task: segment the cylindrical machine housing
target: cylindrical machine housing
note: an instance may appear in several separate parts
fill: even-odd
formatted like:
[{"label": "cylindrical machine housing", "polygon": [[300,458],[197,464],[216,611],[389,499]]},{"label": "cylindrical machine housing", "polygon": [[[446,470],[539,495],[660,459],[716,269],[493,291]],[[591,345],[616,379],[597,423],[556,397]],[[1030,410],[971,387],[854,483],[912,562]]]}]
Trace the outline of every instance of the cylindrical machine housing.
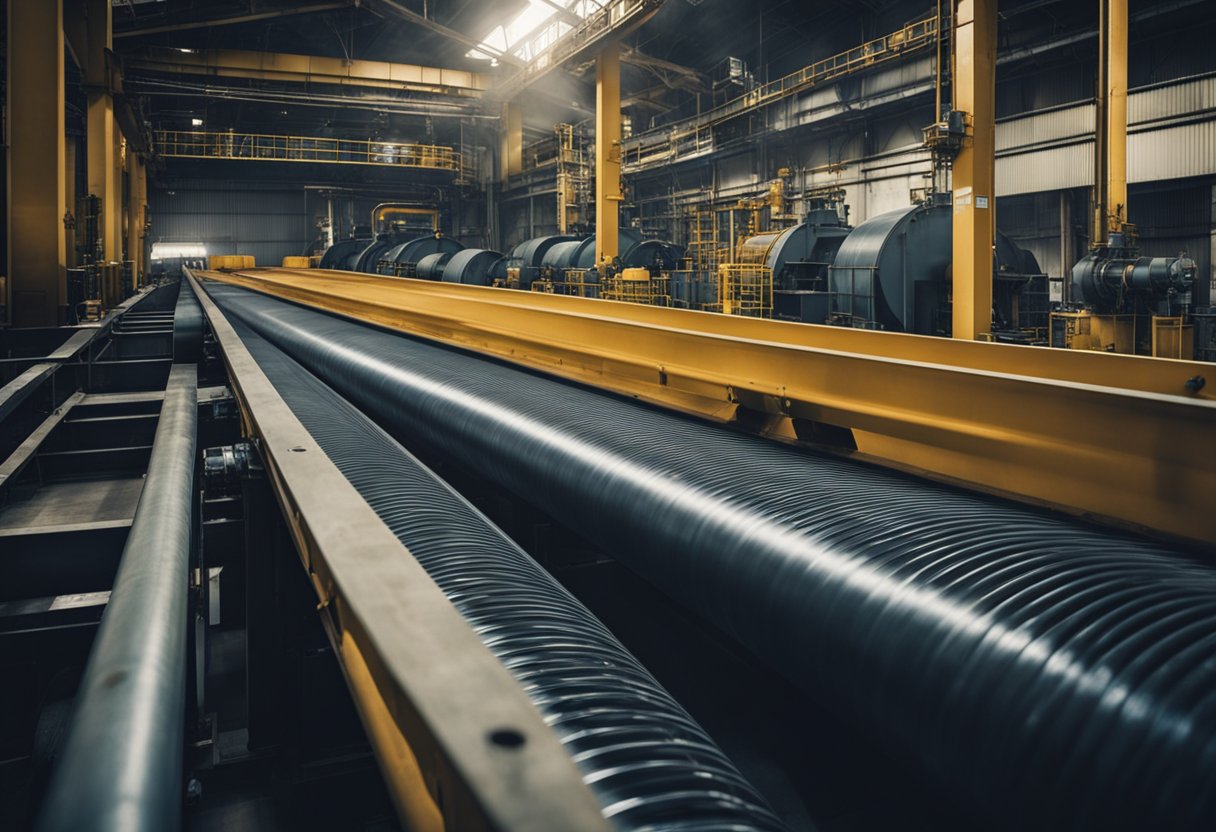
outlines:
[{"label": "cylindrical machine housing", "polygon": [[1172,294],[1183,294],[1189,292],[1194,282],[1197,271],[1196,262],[1184,254],[1177,257],[1111,257],[1098,252],[1085,256],[1072,269],[1073,288],[1079,289],[1083,302],[1101,312],[1114,312],[1119,310],[1123,297],[1128,293],[1140,293],[1153,298],[1164,298]]},{"label": "cylindrical machine housing", "polygon": [[501,253],[489,250],[467,248],[451,255],[444,268],[442,278],[443,282],[487,286],[497,279],[505,279],[505,259]]}]

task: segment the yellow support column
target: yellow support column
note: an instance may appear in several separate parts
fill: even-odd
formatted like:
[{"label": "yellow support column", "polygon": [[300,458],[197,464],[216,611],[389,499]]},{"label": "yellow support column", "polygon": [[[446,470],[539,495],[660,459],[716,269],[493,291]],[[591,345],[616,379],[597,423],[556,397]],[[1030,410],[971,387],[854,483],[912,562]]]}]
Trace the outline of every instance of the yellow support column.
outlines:
[{"label": "yellow support column", "polygon": [[1111,233],[1121,233],[1127,221],[1127,102],[1128,46],[1128,0],[1100,0],[1100,44],[1098,89],[1096,115],[1094,233],[1092,243],[1104,244]]},{"label": "yellow support column", "polygon": [[111,6],[108,0],[88,0],[85,4],[88,42],[84,70],[87,94],[87,114],[88,192],[100,198],[102,215],[103,258],[107,261],[121,260],[121,247],[122,209],[119,153],[120,135],[115,122],[107,54],[112,45]]},{"label": "yellow support column", "polygon": [[19,327],[58,326],[66,306],[65,188],[64,183],[65,123],[63,16],[61,0],[8,3],[7,85],[8,169],[8,233],[9,255],[6,268],[11,296],[6,300],[12,325]]},{"label": "yellow support column", "polygon": [[128,146],[126,152],[127,185],[126,190],[126,259],[133,262],[132,285],[138,287],[141,283],[140,254],[142,230],[141,216],[142,212],[142,190],[140,186],[142,163],[138,155]]},{"label": "yellow support column", "polygon": [[967,128],[960,152],[953,165],[953,263],[952,280],[953,338],[975,340],[991,332],[994,227],[995,133],[995,49],[997,29],[996,0],[958,0],[955,30],[955,62],[953,80],[955,108],[965,113]]},{"label": "yellow support column", "polygon": [[613,40],[603,48],[597,57],[596,66],[597,97],[596,102],[596,250],[597,265],[610,262],[619,255],[619,211],[622,198],[620,175],[621,136],[620,61],[619,42]]},{"label": "yellow support column", "polygon": [[518,103],[508,102],[503,104],[500,128],[501,142],[501,156],[500,160],[501,174],[501,181],[505,184],[509,176],[517,175],[522,173],[522,109]]}]

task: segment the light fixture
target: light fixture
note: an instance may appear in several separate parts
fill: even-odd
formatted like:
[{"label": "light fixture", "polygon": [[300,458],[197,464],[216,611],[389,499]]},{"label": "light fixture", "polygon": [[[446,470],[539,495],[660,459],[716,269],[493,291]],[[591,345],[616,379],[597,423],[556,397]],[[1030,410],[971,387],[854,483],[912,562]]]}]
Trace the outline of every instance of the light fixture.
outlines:
[{"label": "light fixture", "polygon": [[195,117],[191,119],[191,125],[194,127],[201,127],[204,123],[203,119]]}]

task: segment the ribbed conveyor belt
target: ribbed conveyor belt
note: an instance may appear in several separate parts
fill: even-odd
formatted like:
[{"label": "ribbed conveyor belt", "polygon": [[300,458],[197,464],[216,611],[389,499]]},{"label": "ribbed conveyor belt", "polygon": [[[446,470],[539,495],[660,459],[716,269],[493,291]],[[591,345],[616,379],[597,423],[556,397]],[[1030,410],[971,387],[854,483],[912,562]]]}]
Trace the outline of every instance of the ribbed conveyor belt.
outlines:
[{"label": "ribbed conveyor belt", "polygon": [[1060,517],[830,457],[811,455],[237,289],[207,284],[226,311],[240,317],[385,425],[448,455],[569,522],[649,580],[719,625],[817,698],[850,715],[896,752],[918,762],[961,800],[1010,827],[1214,828],[1216,815],[1216,572],[1160,545],[1087,527]]},{"label": "ribbed conveyor belt", "polygon": [[703,730],[591,613],[485,517],[352,406],[238,320],[233,326],[279,393],[329,457],[426,570],[492,651],[516,678],[568,750],[614,827],[624,830],[778,830],[785,828]]}]

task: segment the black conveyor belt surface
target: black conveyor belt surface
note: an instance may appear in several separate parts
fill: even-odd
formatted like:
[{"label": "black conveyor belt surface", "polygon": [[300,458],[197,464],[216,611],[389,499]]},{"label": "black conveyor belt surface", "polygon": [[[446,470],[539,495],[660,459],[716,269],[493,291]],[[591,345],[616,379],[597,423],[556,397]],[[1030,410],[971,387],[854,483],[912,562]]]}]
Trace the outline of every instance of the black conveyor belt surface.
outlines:
[{"label": "black conveyor belt surface", "polygon": [[830,457],[808,454],[418,340],[375,329],[232,287],[207,284],[216,299],[387,427],[442,452],[560,517],[687,606],[700,612],[817,698],[864,726],[896,753],[918,761],[956,799],[1009,827],[1216,828],[1216,571],[1151,542],[1089,527],[1058,516]]},{"label": "black conveyor belt surface", "polygon": [[236,319],[232,323],[263,371],[323,450],[427,571],[490,649],[512,673],[558,735],[614,827],[624,830],[780,830],[785,828],[712,740],[598,619],[490,521],[354,407]]}]

